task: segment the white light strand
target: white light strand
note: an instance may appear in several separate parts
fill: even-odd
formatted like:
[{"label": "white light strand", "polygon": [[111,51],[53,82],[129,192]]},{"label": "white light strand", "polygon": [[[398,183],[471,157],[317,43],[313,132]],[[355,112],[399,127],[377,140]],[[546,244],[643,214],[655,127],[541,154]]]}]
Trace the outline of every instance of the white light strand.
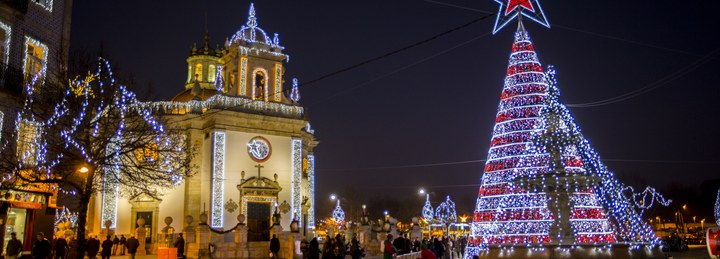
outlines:
[{"label": "white light strand", "polygon": [[310,204],[308,209],[307,224],[308,228],[313,229],[315,228],[315,156],[311,153],[308,157],[308,197]]},{"label": "white light strand", "polygon": [[192,100],[184,102],[174,101],[165,101],[149,102],[142,104],[153,111],[159,111],[170,114],[182,114],[195,111],[205,111],[211,109],[226,109],[231,108],[237,110],[241,110],[255,112],[269,112],[291,117],[301,118],[304,113],[304,107],[273,102],[266,102],[262,100],[252,100],[246,97],[235,97],[216,94],[205,100]]},{"label": "white light strand", "polygon": [[214,132],[213,145],[213,157],[212,180],[211,215],[211,227],[219,228],[223,227],[224,197],[224,186],[225,164],[225,132],[218,131]]},{"label": "white light strand", "polygon": [[300,99],[300,95],[298,87],[298,80],[297,78],[293,78],[292,81],[292,86],[290,94],[290,98],[293,102],[297,103]]},{"label": "white light strand", "polygon": [[292,189],[291,198],[291,214],[289,218],[297,219],[299,223],[299,226],[302,226],[302,169],[302,139],[298,138],[292,138],[291,163],[291,171],[292,175],[291,182]]},{"label": "white light strand", "polygon": [[720,225],[720,190],[718,190],[717,198],[716,199],[714,215],[716,219],[716,223],[719,227]]}]

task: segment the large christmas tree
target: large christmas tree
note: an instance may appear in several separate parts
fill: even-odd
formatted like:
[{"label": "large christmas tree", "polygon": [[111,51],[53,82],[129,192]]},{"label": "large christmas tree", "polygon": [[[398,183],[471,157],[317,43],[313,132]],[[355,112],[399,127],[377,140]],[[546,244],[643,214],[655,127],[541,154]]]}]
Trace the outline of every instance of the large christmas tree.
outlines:
[{"label": "large christmas tree", "polygon": [[[525,190],[512,183],[517,178],[543,174],[549,172],[550,157],[543,147],[536,147],[533,142],[533,137],[543,130],[542,112],[549,102],[551,85],[539,61],[532,42],[521,22],[516,32],[500,102],[497,113],[490,146],[474,215],[472,234],[479,242],[488,244],[509,243],[548,243],[552,241],[549,229],[556,217],[548,208],[548,196],[541,190]],[[614,242],[615,237],[596,190],[590,189],[576,192],[570,197],[574,204],[570,220],[576,235],[576,243]],[[565,170],[572,173],[587,174],[578,148],[572,147],[564,150],[563,159]]]}]

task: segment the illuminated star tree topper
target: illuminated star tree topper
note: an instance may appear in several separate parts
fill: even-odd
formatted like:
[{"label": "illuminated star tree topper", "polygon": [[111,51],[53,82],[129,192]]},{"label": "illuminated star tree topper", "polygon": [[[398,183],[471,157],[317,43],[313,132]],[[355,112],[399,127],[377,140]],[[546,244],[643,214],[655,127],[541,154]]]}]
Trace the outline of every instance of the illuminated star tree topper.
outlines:
[{"label": "illuminated star tree topper", "polygon": [[493,30],[493,34],[495,34],[507,25],[513,20],[517,18],[520,19],[520,15],[521,15],[546,27],[550,28],[550,25],[546,17],[538,0],[494,0],[500,5],[497,14]]}]

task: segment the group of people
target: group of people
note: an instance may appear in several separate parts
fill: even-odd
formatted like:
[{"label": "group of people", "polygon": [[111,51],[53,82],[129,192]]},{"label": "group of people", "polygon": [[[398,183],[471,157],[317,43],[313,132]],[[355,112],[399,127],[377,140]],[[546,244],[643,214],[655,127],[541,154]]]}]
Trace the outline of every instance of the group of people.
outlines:
[{"label": "group of people", "polygon": [[[31,256],[36,259],[44,259],[53,258],[57,259],[76,258],[78,251],[78,241],[75,235],[67,238],[57,238],[50,240],[46,238],[43,232],[39,232],[36,236],[36,240],[32,241]],[[131,236],[127,240],[122,234],[120,238],[116,236],[111,241],[111,236],[108,235],[102,243],[96,236],[90,235],[86,242],[86,252],[89,259],[95,259],[99,253],[103,259],[108,258],[112,255],[125,255],[125,250],[129,253],[131,258],[135,259],[135,254],[139,246],[139,242],[135,237]],[[23,250],[22,241],[18,240],[16,232],[11,232],[11,238],[6,245],[5,254],[6,258],[11,259],[16,259],[20,257]]]},{"label": "group of people", "polygon": [[394,255],[401,255],[414,252],[421,252],[421,259],[447,259],[462,258],[465,249],[467,245],[467,239],[463,237],[458,238],[446,236],[438,237],[433,237],[429,239],[424,238],[421,242],[417,237],[413,240],[408,239],[406,233],[394,239],[392,235],[388,234],[386,239],[383,244],[383,258],[393,258]]},{"label": "group of people", "polygon": [[301,243],[301,250],[303,254],[303,258],[314,259],[332,259],[345,258],[347,255],[354,259],[358,259],[365,256],[365,251],[360,245],[360,244],[355,235],[351,241],[346,243],[344,237],[338,234],[333,238],[328,238],[324,243],[321,250],[320,244],[317,237],[308,242],[304,239]]}]

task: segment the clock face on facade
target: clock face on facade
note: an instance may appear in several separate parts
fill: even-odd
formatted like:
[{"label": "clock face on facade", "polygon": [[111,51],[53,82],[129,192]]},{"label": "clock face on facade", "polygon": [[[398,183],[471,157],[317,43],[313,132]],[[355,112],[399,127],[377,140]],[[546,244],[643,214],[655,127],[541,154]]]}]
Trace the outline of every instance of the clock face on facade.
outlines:
[{"label": "clock face on facade", "polygon": [[249,141],[247,145],[248,153],[251,158],[252,159],[257,162],[263,162],[268,160],[272,153],[272,149],[269,141],[263,137],[260,136],[256,136]]}]

